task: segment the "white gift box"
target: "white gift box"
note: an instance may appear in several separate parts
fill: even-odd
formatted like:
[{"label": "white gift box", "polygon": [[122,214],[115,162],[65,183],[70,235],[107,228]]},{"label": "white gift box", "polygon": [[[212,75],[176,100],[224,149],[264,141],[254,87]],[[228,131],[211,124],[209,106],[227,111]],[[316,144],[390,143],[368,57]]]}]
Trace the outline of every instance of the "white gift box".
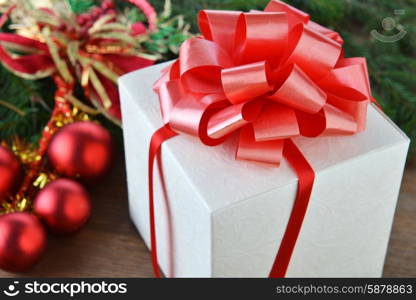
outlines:
[{"label": "white gift box", "polygon": [[[157,241],[160,267],[167,277],[267,277],[282,239],[295,197],[297,186],[297,176],[284,160],[278,168],[254,163],[235,160],[233,140],[214,148],[202,145],[198,139],[187,135],[180,135],[165,142],[162,147],[162,158],[168,201],[164,197],[156,171],[155,180],[155,200]],[[381,277],[382,271],[409,143],[409,139],[377,108],[369,106],[367,128],[364,132],[350,136],[310,138],[296,138],[295,142],[316,171],[316,177],[309,205],[299,237],[288,268],[287,277]],[[152,84],[160,77],[160,70],[167,65],[162,64],[130,73],[119,79],[121,97],[130,209],[131,217],[147,245],[149,245],[148,184],[147,171],[149,142],[153,133],[163,125],[157,96],[152,90]]]}]

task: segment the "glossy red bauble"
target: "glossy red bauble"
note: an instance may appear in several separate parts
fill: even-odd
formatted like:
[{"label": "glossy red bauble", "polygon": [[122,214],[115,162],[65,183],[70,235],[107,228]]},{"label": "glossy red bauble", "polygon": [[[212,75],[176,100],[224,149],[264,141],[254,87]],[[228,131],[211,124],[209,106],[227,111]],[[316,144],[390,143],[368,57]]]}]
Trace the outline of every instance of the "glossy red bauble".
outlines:
[{"label": "glossy red bauble", "polygon": [[34,213],[40,217],[51,232],[58,234],[70,234],[80,229],[88,221],[91,211],[91,207],[89,195],[81,185],[75,181],[68,179],[57,179],[49,184],[39,192],[35,199],[33,206]]},{"label": "glossy red bauble", "polygon": [[52,139],[48,149],[48,157],[51,164],[60,174],[70,177],[78,177],[87,181],[94,181],[105,175],[111,165],[113,153],[112,141],[110,133],[103,127],[93,122],[86,121],[84,122],[78,122],[67,125],[62,128],[56,133]]},{"label": "glossy red bauble", "polygon": [[16,272],[21,272],[26,271],[39,261],[44,251],[46,244],[46,235],[43,226],[36,216],[28,213],[19,212],[17,213],[12,213],[0,216],[0,268],[7,271]]},{"label": "glossy red bauble", "polygon": [[13,190],[16,186],[19,180],[20,174],[20,164],[17,158],[11,151],[4,147],[0,146],[0,200],[5,198],[11,194]]}]

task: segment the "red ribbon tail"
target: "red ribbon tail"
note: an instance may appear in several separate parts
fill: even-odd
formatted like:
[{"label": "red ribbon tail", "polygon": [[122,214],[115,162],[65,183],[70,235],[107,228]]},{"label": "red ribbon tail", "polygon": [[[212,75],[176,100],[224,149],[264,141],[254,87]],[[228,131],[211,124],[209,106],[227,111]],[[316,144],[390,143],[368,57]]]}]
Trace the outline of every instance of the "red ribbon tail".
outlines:
[{"label": "red ribbon tail", "polygon": [[314,171],[302,153],[292,140],[288,139],[285,143],[283,155],[288,161],[298,176],[298,185],[297,194],[286,229],[277,254],[273,265],[268,278],[281,278],[285,277],[288,266],[306,213],[314,181],[315,175]]},{"label": "red ribbon tail", "polygon": [[166,125],[157,130],[152,136],[149,149],[148,168],[149,207],[150,236],[151,242],[151,249],[152,263],[155,277],[159,278],[161,277],[161,273],[159,268],[157,252],[156,230],[155,223],[154,200],[154,187],[153,183],[154,165],[155,158],[159,158],[162,143],[178,134],[171,130],[168,124]]}]

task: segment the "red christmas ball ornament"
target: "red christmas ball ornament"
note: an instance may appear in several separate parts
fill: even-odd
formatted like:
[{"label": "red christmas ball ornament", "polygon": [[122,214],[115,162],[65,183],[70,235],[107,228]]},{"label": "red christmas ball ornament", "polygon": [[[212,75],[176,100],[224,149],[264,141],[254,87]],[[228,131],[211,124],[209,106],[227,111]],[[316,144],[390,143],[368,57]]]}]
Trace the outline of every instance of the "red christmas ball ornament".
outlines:
[{"label": "red christmas ball ornament", "polygon": [[48,157],[51,164],[60,174],[70,177],[77,177],[89,181],[94,181],[105,175],[111,164],[113,153],[113,146],[110,133],[103,127],[95,123],[88,121],[78,122],[67,125],[62,128],[56,133],[52,139],[48,149]]},{"label": "red christmas ball ornament", "polygon": [[39,192],[34,201],[33,206],[33,210],[36,215],[40,216],[48,229],[52,232],[58,234],[69,234],[75,232],[85,225],[90,216],[91,210],[90,198],[83,186],[77,182],[69,179],[57,179],[49,184]]},{"label": "red christmas ball ornament", "polygon": [[0,199],[5,198],[11,194],[13,190],[16,186],[19,180],[20,174],[20,164],[17,158],[11,151],[4,147],[0,146]]},{"label": "red christmas ball ornament", "polygon": [[18,212],[0,216],[0,268],[7,271],[16,272],[23,272],[28,270],[38,262],[44,251],[46,244],[46,235],[43,226],[36,216],[23,212]]}]

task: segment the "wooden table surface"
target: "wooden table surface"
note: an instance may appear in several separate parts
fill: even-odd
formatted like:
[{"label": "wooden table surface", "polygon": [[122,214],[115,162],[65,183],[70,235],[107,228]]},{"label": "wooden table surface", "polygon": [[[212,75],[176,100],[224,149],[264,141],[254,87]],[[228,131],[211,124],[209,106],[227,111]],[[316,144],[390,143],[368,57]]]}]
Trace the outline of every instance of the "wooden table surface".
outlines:
[{"label": "wooden table surface", "polygon": [[[82,231],[70,237],[62,237],[50,236],[46,252],[40,263],[28,273],[20,274],[7,273],[0,270],[0,277],[149,277],[153,275],[148,251],[129,218],[126,181],[123,156],[120,154],[115,167],[110,175],[99,185],[90,189],[93,200],[93,213],[90,221]],[[384,277],[416,277],[416,167],[408,167],[405,173],[390,240],[384,271]]]}]

